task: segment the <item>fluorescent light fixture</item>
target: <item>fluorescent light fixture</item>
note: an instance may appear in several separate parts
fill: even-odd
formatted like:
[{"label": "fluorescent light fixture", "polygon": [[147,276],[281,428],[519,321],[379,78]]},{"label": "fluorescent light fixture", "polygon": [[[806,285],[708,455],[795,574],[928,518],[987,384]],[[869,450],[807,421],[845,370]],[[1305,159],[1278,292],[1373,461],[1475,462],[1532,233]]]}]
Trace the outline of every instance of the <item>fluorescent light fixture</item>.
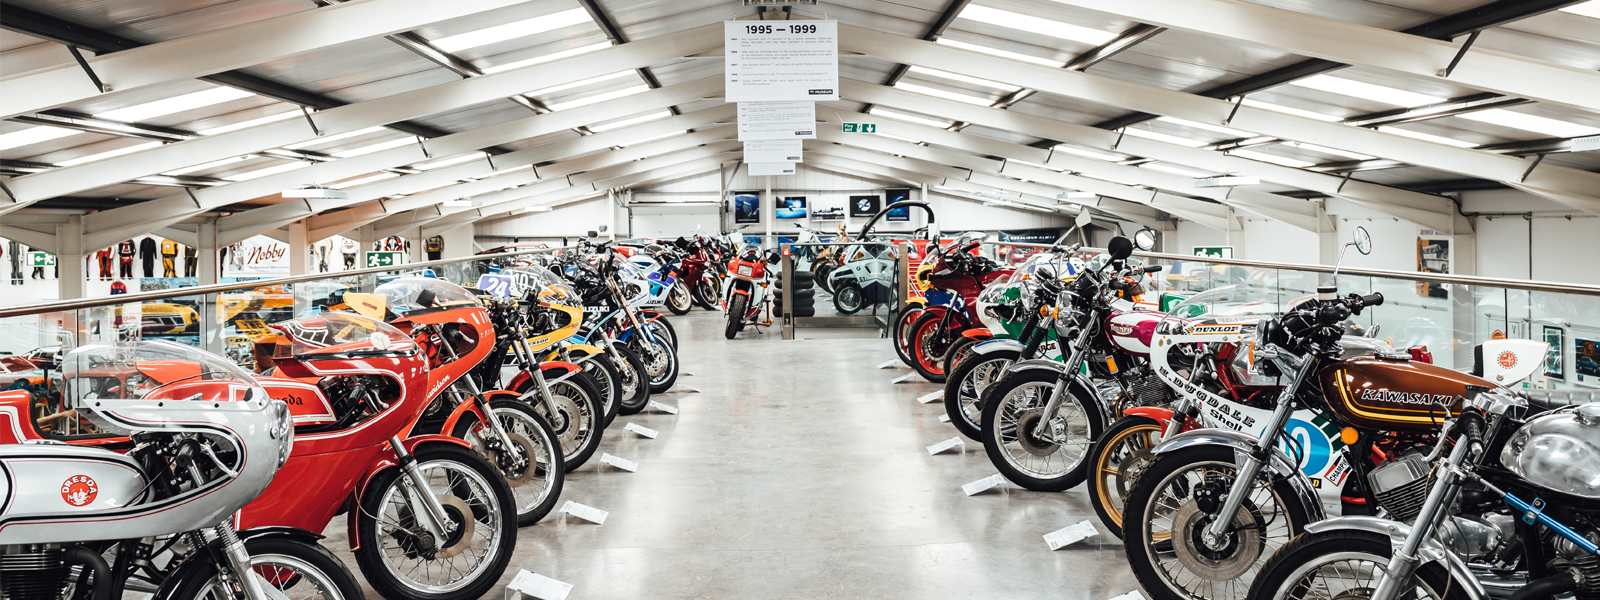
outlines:
[{"label": "fluorescent light fixture", "polygon": [[1161,163],[1146,163],[1138,167],[1179,176],[1193,178],[1209,177],[1211,173],[1200,172]]},{"label": "fluorescent light fixture", "polygon": [[1097,175],[1086,173],[1079,173],[1080,176],[1092,179],[1114,183],[1125,186],[1136,187],[1140,185],[1136,183],[1128,181]]},{"label": "fluorescent light fixture", "polygon": [[893,86],[898,89],[935,97],[982,106],[989,106],[993,104],[993,99],[968,95],[906,82],[902,80]]},{"label": "fluorescent light fixture", "polygon": [[650,86],[643,84],[561,103],[553,103],[545,105],[553,111],[568,110],[588,105],[612,100],[648,91]]},{"label": "fluorescent light fixture", "polygon": [[1316,75],[1291,82],[1291,85],[1347,96],[1366,99],[1404,107],[1416,107],[1443,102],[1448,99],[1439,97],[1372,84],[1326,75]]},{"label": "fluorescent light fixture", "polygon": [[1292,141],[1283,141],[1285,145],[1305,150],[1357,160],[1370,160],[1376,158],[1372,156],[1354,152],[1346,151],[1324,146]]},{"label": "fluorescent light fixture", "polygon": [[885,109],[878,106],[874,106],[869,110],[869,114],[898,120],[942,129],[950,126],[952,122],[936,120],[931,118],[918,116]]},{"label": "fluorescent light fixture", "polygon": [[408,196],[438,189],[449,186],[458,184],[458,181],[447,181],[403,192],[400,196]]},{"label": "fluorescent light fixture", "polygon": [[689,130],[679,130],[637,140],[623,144],[617,146],[624,147],[633,146],[661,140],[682,135],[687,134]]},{"label": "fluorescent light fixture", "polygon": [[386,171],[333,184],[330,187],[341,190],[398,177],[399,174]]},{"label": "fluorescent light fixture", "polygon": [[1123,158],[1113,155],[1090,150],[1087,150],[1065,145],[1056,145],[1053,150],[1064,152],[1078,156],[1104,161],[1113,162],[1117,162],[1123,160]]},{"label": "fluorescent light fixture", "polygon": [[959,14],[960,18],[1036,33],[1062,39],[1098,46],[1110,41],[1116,37],[1116,33],[1099,30],[1023,14],[973,4],[968,6]]},{"label": "fluorescent light fixture", "polygon": [[1016,159],[1007,159],[1006,163],[1014,163],[1030,167],[1042,169],[1058,173],[1063,172],[1063,169],[1053,167],[1043,164]]},{"label": "fluorescent light fixture", "polygon": [[1477,144],[1414,131],[1393,126],[1378,126],[1378,131],[1430,142],[1463,148],[1468,148],[1477,146]]},{"label": "fluorescent light fixture", "polygon": [[229,181],[241,182],[292,171],[311,166],[313,163],[305,161],[296,161],[234,175],[223,178]]},{"label": "fluorescent light fixture", "polygon": [[1316,163],[1250,150],[1240,149],[1229,151],[1231,155],[1279,165],[1294,168],[1303,168],[1312,166]]},{"label": "fluorescent light fixture", "polygon": [[604,132],[623,128],[667,118],[673,116],[670,111],[664,110],[659,112],[651,113],[632,118],[599,125],[593,125],[587,126],[591,131],[598,132]]},{"label": "fluorescent light fixture", "polygon": [[1201,179],[1196,179],[1193,183],[1194,188],[1208,188],[1231,187],[1252,185],[1256,185],[1260,183],[1259,178],[1255,177],[1239,176],[1218,176]]},{"label": "fluorescent light fixture", "polygon": [[988,54],[994,56],[1045,66],[1058,68],[1064,66],[1063,62],[1056,60],[1018,53],[950,39],[941,37],[936,43],[956,48]]},{"label": "fluorescent light fixture", "polygon": [[445,52],[452,52],[545,32],[577,24],[594,22],[583,8],[575,8],[569,10],[447,37],[432,41],[433,46]]},{"label": "fluorescent light fixture", "polygon": [[413,167],[419,170],[426,171],[455,165],[485,157],[483,152],[472,152],[457,156],[435,160],[428,162],[413,165]]},{"label": "fluorescent light fixture", "polygon": [[64,128],[49,126],[36,126],[0,135],[0,151],[64,137],[84,132]]},{"label": "fluorescent light fixture", "polygon": [[1159,117],[1156,120],[1168,123],[1190,127],[1218,133],[1236,138],[1244,138],[1255,137],[1257,134],[1224,126],[1192,121],[1173,117]]},{"label": "fluorescent light fixture", "polygon": [[252,155],[241,155],[174,170],[163,173],[163,175],[172,176],[184,175],[195,172],[219,167],[244,161],[255,157]]},{"label": "fluorescent light fixture", "polygon": [[1126,134],[1131,136],[1193,148],[1208,145],[1206,142],[1161,133],[1135,127],[1130,127],[1125,129]]},{"label": "fluorescent light fixture", "polygon": [[981,86],[994,88],[1010,92],[1019,91],[1021,87],[985,79],[918,66],[911,66],[908,71],[912,73],[951,80]]},{"label": "fluorescent light fixture", "polygon": [[[521,214],[536,213],[549,212],[553,209],[548,206],[531,206],[529,207],[525,207],[517,210],[515,214]],[[669,199],[668,201],[673,201]]]},{"label": "fluorescent light fixture", "polygon": [[627,77],[631,75],[636,75],[635,71],[628,70],[626,71],[620,71],[608,74],[568,83],[539,89],[526,93],[527,96],[535,96],[549,94],[577,88],[612,80]]},{"label": "fluorescent light fixture", "polygon": [[1561,11],[1597,19],[1600,19],[1600,0],[1590,0],[1590,1],[1560,9]]},{"label": "fluorescent light fixture", "polygon": [[516,172],[532,168],[532,164],[525,164],[520,166],[490,171],[466,178],[472,180],[479,180]]},{"label": "fluorescent light fixture", "polygon": [[1242,103],[1246,106],[1297,116],[1328,122],[1335,122],[1343,119],[1338,117],[1301,109],[1245,98]]},{"label": "fluorescent light fixture", "polygon": [[268,116],[226,125],[196,132],[203,136],[220,134],[285,120],[300,116],[302,114],[297,108],[288,111]]},{"label": "fluorescent light fixture", "polygon": [[322,144],[383,131],[384,129],[381,125],[343,133],[324,136],[302,142],[297,143],[284,146],[285,149],[299,149]]},{"label": "fluorescent light fixture", "polygon": [[132,122],[167,115],[248,97],[255,96],[252,93],[229,87],[215,87],[206,90],[95,114],[94,117],[117,121]]},{"label": "fluorescent light fixture", "polygon": [[1057,199],[1064,200],[1092,200],[1097,198],[1099,195],[1088,191],[1067,191],[1057,195]]},{"label": "fluorescent light fixture", "polygon": [[470,208],[480,206],[483,202],[464,199],[456,199],[454,200],[446,200],[439,203],[439,206],[453,208]]},{"label": "fluorescent light fixture", "polygon": [[338,189],[319,186],[310,186],[303,188],[283,191],[280,195],[284,198],[321,199],[344,200],[349,199],[349,194]]},{"label": "fluorescent light fixture", "polygon": [[402,137],[366,146],[344,151],[334,153],[334,156],[341,158],[347,158],[359,156],[399,147],[410,144],[417,143],[417,139],[413,137]]},{"label": "fluorescent light fixture", "polygon": [[492,74],[505,71],[512,70],[571,57],[611,47],[611,42],[598,43],[518,61],[501,65],[480,68],[486,74]]},{"label": "fluorescent light fixture", "polygon": [[873,133],[869,135],[875,135],[903,142],[919,145],[925,144],[920,140],[891,134],[881,133]]},{"label": "fluorescent light fixture", "polygon": [[1564,121],[1501,109],[1490,109],[1481,111],[1471,112],[1458,115],[1460,118],[1543,134],[1551,137],[1568,138],[1600,134],[1600,128],[1591,127]]},{"label": "fluorescent light fixture", "polygon": [[69,167],[114,157],[133,153],[161,146],[163,142],[157,141],[145,143],[73,159],[56,163],[57,167]]}]

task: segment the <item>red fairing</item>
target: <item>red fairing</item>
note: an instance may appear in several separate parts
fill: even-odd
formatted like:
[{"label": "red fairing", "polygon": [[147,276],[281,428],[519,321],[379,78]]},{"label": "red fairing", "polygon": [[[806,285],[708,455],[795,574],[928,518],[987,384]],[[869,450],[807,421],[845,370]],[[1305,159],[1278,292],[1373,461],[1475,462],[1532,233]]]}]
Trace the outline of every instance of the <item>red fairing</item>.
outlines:
[{"label": "red fairing", "polygon": [[32,419],[28,418],[31,395],[27,390],[13,390],[0,393],[0,443],[13,444],[32,439],[43,439],[43,435],[35,429]]},{"label": "red fairing", "polygon": [[973,328],[962,331],[962,335],[970,339],[979,340],[986,340],[994,338],[988,328]]},{"label": "red fairing", "polygon": [[1130,416],[1139,416],[1149,418],[1156,421],[1164,428],[1170,421],[1173,417],[1174,411],[1170,409],[1161,407],[1148,407],[1135,407],[1124,409],[1123,414]]}]

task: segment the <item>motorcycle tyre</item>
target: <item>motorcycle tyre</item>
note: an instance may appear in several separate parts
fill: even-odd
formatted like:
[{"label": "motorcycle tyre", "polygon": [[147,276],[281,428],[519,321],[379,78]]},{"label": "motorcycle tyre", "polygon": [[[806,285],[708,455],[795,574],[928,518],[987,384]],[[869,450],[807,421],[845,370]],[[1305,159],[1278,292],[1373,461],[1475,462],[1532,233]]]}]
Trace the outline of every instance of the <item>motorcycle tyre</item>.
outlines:
[{"label": "motorcycle tyre", "polygon": [[729,309],[726,315],[725,338],[731,340],[736,338],[738,333],[743,329],[743,316],[747,309],[747,305],[748,299],[742,294],[734,294],[729,303]]},{"label": "motorcycle tyre", "polygon": [[994,430],[1003,399],[1015,389],[1029,383],[1052,382],[1059,381],[1060,376],[1055,370],[1029,370],[1012,374],[984,391],[981,438],[987,455],[994,467],[1009,481],[1031,491],[1058,492],[1071,489],[1083,482],[1087,475],[1094,440],[1101,438],[1105,426],[1098,398],[1081,397],[1077,386],[1068,386],[1063,401],[1063,406],[1069,402],[1077,406],[1088,422],[1090,445],[1079,463],[1072,469],[1055,477],[1041,478],[1020,472],[1006,460],[1005,451],[995,440],[997,434]]},{"label": "motorcycle tyre", "polygon": [[[494,411],[508,410],[518,412],[538,425],[541,430],[542,440],[530,440],[537,444],[543,444],[552,455],[561,453],[556,441],[556,435],[545,418],[526,404],[518,400],[504,399],[490,401],[490,409]],[[564,486],[565,469],[552,477],[551,490],[544,501],[525,512],[518,506],[517,523],[519,528],[536,524],[553,510]],[[460,419],[450,436],[465,440],[467,432],[478,422],[476,413],[468,412]],[[515,503],[515,493],[513,493],[513,503]]]},{"label": "motorcycle tyre", "polygon": [[[857,284],[853,282],[849,282],[833,290],[833,303],[839,314],[846,315],[854,314],[862,309],[867,303],[864,290]],[[847,298],[854,298],[853,302],[844,299]]]},{"label": "motorcycle tyre", "polygon": [[[1119,538],[1123,537],[1123,511],[1126,507],[1126,498],[1123,498],[1123,508],[1114,507],[1108,503],[1111,496],[1120,492],[1111,487],[1106,479],[1114,475],[1103,475],[1110,467],[1108,463],[1112,450],[1112,444],[1119,442],[1127,436],[1152,433],[1159,438],[1165,429],[1156,419],[1140,416],[1127,416],[1114,423],[1093,445],[1089,455],[1090,473],[1095,474],[1088,478],[1088,497],[1103,526],[1113,535]],[[1132,481],[1125,486],[1131,495]]]},{"label": "motorcycle tyre", "polygon": [[[650,398],[651,392],[646,371],[641,359],[633,349],[623,344],[615,344],[613,348],[618,358],[631,371],[637,382],[634,392],[631,396],[622,397],[619,402],[618,413],[622,415],[633,415],[643,411],[647,406]],[[624,375],[618,364],[612,363],[619,376]],[[623,389],[619,378],[618,389]]]},{"label": "motorcycle tyre", "polygon": [[[1364,554],[1379,565],[1387,565],[1392,556],[1392,543],[1388,536],[1370,532],[1343,529],[1300,535],[1271,555],[1252,584],[1248,598],[1273,598],[1296,569],[1329,554]],[[1445,600],[1469,600],[1462,584],[1451,582],[1448,573],[1435,562],[1428,562],[1418,566],[1415,576]],[[1401,597],[1413,596],[1415,587],[1402,592]]]},{"label": "motorcycle tyre", "polygon": [[[962,435],[971,440],[982,442],[982,427],[981,425],[983,400],[981,396],[976,403],[979,407],[979,422],[974,423],[965,416],[965,407],[961,406],[960,389],[964,380],[980,365],[993,360],[1002,359],[1014,364],[1020,355],[1017,351],[1003,350],[989,354],[970,353],[949,372],[944,389],[944,405],[951,424],[955,426]],[[998,381],[990,385],[998,385]]]}]

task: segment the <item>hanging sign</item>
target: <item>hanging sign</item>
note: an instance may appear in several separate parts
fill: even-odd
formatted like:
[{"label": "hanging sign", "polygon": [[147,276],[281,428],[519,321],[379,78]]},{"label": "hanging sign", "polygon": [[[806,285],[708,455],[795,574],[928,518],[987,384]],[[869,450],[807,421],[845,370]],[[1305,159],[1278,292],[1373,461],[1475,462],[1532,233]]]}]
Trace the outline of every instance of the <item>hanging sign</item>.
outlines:
[{"label": "hanging sign", "polygon": [[223,277],[264,277],[290,275],[289,245],[266,236],[258,235],[228,247]]},{"label": "hanging sign", "polygon": [[769,176],[794,175],[796,171],[794,162],[774,162],[772,163],[747,163],[749,169],[748,176]]},{"label": "hanging sign", "polygon": [[846,122],[841,124],[842,133],[876,133],[876,124],[870,123],[854,123]]},{"label": "hanging sign", "polygon": [[747,141],[743,145],[745,163],[792,163],[801,162],[802,154],[802,140],[797,139],[789,140],[769,140]]},{"label": "hanging sign", "polygon": [[725,21],[725,100],[731,102],[839,101],[838,86],[837,21]]},{"label": "hanging sign", "polygon": [[39,251],[32,251],[27,253],[27,265],[34,268],[53,267],[57,264],[55,255]]},{"label": "hanging sign", "polygon": [[810,101],[792,102],[741,102],[737,104],[737,119],[738,137],[739,141],[762,140],[816,139],[815,103]]}]

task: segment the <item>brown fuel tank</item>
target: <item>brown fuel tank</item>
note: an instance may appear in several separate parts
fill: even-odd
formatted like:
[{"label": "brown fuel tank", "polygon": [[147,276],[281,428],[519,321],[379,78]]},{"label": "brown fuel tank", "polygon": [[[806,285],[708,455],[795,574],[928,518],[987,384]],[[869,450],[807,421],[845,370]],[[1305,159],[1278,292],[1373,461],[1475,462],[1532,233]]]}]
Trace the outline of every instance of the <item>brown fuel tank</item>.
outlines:
[{"label": "brown fuel tank", "polygon": [[1323,368],[1319,375],[1320,383],[1329,408],[1337,419],[1358,428],[1393,431],[1435,431],[1442,423],[1445,415],[1438,405],[1448,406],[1454,414],[1464,399],[1467,385],[1497,387],[1488,381],[1452,370],[1426,363],[1365,357],[1340,361]]}]

